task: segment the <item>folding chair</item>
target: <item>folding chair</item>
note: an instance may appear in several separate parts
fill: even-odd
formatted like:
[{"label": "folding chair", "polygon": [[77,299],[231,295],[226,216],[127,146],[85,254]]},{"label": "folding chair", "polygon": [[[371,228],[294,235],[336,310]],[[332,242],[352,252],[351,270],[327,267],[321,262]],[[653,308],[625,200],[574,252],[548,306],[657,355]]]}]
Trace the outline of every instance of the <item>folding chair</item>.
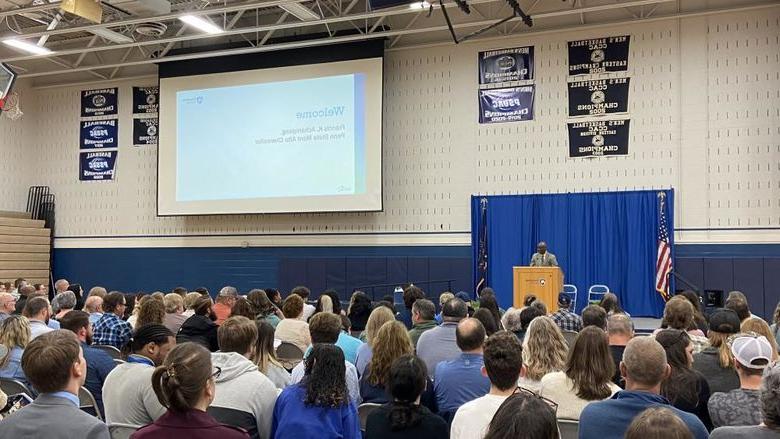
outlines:
[{"label": "folding chair", "polygon": [[121,351],[115,347],[111,345],[92,345],[91,347],[102,350],[110,355],[112,359],[121,359]]},{"label": "folding chair", "polygon": [[366,427],[367,419],[370,414],[379,407],[381,407],[381,404],[371,403],[362,403],[358,408],[358,414],[360,422],[361,427],[361,431],[366,432]]},{"label": "folding chair", "polygon": [[113,424],[108,424],[108,428],[111,438],[112,439],[129,439],[134,432],[142,426],[119,423],[111,423]]},{"label": "folding chair", "polygon": [[91,414],[92,411],[94,411],[96,417],[101,420],[103,419],[102,415],[95,399],[91,392],[86,388],[82,386],[79,390],[79,408]]},{"label": "folding chair", "polygon": [[0,389],[7,395],[12,395],[17,394],[24,393],[31,397],[31,399],[35,395],[28,386],[20,381],[12,379],[6,378],[0,378]]},{"label": "folding chair", "polygon": [[304,352],[297,346],[288,342],[282,342],[276,349],[276,356],[280,363],[289,371],[291,371],[299,363],[303,360]]},{"label": "folding chair", "polygon": [[578,421],[565,419],[557,419],[558,427],[560,435],[560,439],[578,439]]},{"label": "folding chair", "polygon": [[125,361],[121,359],[115,358],[113,360],[117,366],[125,363]]},{"label": "folding chair", "polygon": [[577,332],[564,330],[562,333],[566,341],[569,348],[570,349],[571,349],[575,341],[578,334]]},{"label": "folding chair", "polygon": [[589,287],[588,292],[588,304],[592,304],[600,302],[604,295],[610,292],[609,287],[605,285],[601,284],[596,284]]},{"label": "folding chair", "polygon": [[565,284],[563,287],[563,293],[568,295],[572,298],[569,310],[572,312],[576,312],[577,304],[577,296],[578,290],[576,286],[569,284]]}]

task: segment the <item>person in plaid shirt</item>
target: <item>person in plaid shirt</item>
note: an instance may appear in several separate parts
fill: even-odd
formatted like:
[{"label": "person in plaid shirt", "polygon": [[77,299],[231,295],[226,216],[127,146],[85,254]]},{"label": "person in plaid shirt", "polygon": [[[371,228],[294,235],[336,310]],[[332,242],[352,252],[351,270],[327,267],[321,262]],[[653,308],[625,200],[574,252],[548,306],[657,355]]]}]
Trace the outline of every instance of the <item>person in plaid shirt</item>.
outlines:
[{"label": "person in plaid shirt", "polygon": [[558,302],[559,310],[552,314],[550,316],[560,328],[563,331],[570,331],[577,332],[581,331],[583,327],[582,318],[569,310],[571,303],[571,298],[566,293],[560,293],[558,297]]},{"label": "person in plaid shirt", "polygon": [[126,301],[124,295],[119,292],[112,292],[104,298],[103,306],[104,310],[103,315],[94,326],[93,331],[93,338],[94,344],[101,345],[110,345],[121,349],[130,339],[132,335],[132,328],[130,324],[122,319],[126,305]]}]

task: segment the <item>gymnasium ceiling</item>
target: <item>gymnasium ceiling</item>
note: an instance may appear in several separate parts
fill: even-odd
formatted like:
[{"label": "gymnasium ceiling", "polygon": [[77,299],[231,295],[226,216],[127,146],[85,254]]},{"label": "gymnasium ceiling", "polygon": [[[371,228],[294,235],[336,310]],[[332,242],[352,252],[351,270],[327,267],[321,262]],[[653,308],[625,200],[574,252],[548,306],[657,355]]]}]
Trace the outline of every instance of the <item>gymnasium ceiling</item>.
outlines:
[{"label": "gymnasium ceiling", "polygon": [[[130,77],[157,73],[155,63],[178,60],[316,46],[384,37],[386,49],[436,44],[454,44],[437,0],[432,9],[413,9],[407,6],[372,11],[365,0],[228,0],[218,1],[196,0],[102,0],[103,23],[95,24],[72,14],[61,12],[58,1],[38,0],[0,0],[0,41],[14,37],[52,50],[50,54],[37,56],[0,44],[0,60],[9,64],[24,78],[31,78],[35,85],[59,84]],[[517,17],[481,34],[477,38],[486,38],[576,28],[588,25],[637,22],[678,16],[682,17],[767,7],[779,3],[773,0],[518,0],[522,9],[533,18],[534,24],[530,29]],[[468,16],[458,9],[453,0],[443,0],[458,36],[466,35],[513,15],[507,0],[468,0],[472,11]],[[218,36],[206,34],[177,19],[186,14],[205,17],[226,31]]]}]

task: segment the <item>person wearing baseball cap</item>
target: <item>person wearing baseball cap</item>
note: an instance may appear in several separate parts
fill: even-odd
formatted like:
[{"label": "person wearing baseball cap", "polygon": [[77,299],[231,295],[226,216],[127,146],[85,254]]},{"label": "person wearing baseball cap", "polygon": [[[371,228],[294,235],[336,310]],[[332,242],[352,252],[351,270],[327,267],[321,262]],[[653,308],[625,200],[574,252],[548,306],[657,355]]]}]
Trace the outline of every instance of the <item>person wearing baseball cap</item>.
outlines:
[{"label": "person wearing baseball cap", "polygon": [[581,331],[583,327],[582,318],[569,310],[572,301],[570,296],[566,293],[560,293],[558,297],[558,302],[559,310],[549,316],[553,319],[562,331],[570,331],[577,332]]},{"label": "person wearing baseball cap", "polygon": [[729,343],[735,369],[739,377],[740,387],[725,393],[721,392],[713,393],[708,402],[708,408],[714,427],[727,426],[756,425],[761,424],[761,412],[760,389],[762,374],[770,362],[773,355],[772,346],[764,336],[757,335],[752,334],[739,334],[733,337]]},{"label": "person wearing baseball cap", "polygon": [[712,393],[719,392],[728,392],[740,387],[739,378],[733,366],[733,357],[727,342],[728,337],[740,331],[740,319],[734,311],[729,309],[717,309],[710,315],[708,337],[710,346],[706,347],[702,352],[694,354],[693,368],[704,375]]}]

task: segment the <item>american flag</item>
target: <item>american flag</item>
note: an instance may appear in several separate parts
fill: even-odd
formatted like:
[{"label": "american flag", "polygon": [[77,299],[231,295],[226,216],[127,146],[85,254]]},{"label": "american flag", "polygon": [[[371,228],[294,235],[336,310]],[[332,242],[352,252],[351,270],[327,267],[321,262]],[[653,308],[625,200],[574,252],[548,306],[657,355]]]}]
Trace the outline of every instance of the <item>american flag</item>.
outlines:
[{"label": "american flag", "polygon": [[669,242],[669,236],[665,213],[665,193],[659,193],[660,219],[660,224],[658,238],[656,270],[656,289],[661,295],[665,301],[669,299],[669,275],[672,269],[671,248]]}]

